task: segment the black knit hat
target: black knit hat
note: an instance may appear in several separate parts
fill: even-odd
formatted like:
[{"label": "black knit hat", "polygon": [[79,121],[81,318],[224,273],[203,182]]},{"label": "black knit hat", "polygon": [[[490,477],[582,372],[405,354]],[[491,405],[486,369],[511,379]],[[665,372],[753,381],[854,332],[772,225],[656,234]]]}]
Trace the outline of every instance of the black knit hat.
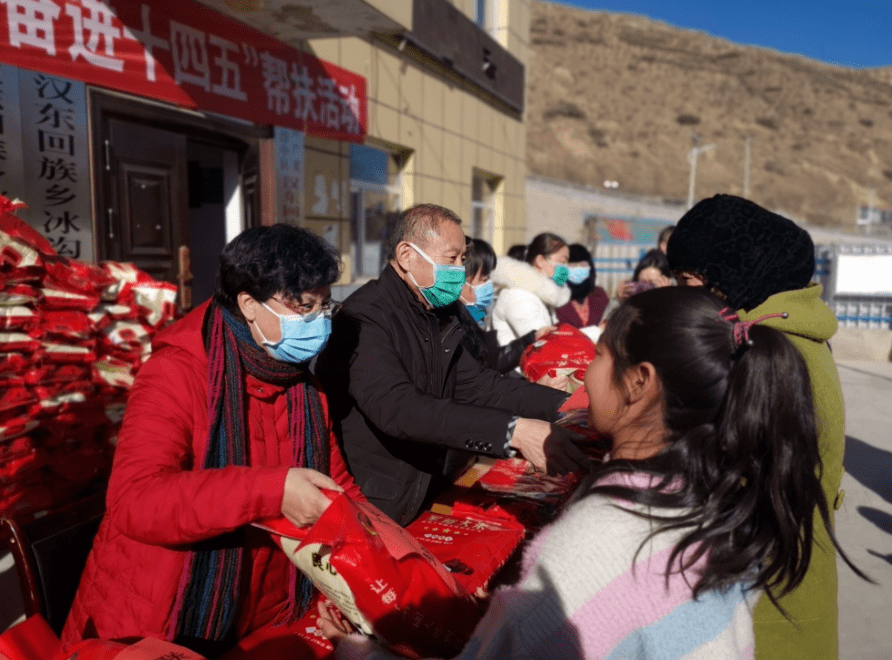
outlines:
[{"label": "black knit hat", "polygon": [[808,233],[790,220],[767,210],[748,200],[729,195],[716,195],[697,204],[681,218],[669,241],[667,254],[672,271],[689,271],[700,275],[713,287],[725,295],[733,309],[751,310],[776,293],[804,288],[811,281],[815,268],[814,245]]}]

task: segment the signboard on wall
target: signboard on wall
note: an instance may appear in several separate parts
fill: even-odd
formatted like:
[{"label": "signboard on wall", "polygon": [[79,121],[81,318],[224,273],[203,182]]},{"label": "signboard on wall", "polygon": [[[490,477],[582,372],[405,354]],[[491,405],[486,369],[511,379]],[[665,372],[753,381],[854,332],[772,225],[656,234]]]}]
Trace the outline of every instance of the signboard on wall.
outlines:
[{"label": "signboard on wall", "polygon": [[29,207],[18,211],[18,215],[45,236],[60,255],[89,261],[93,261],[93,231],[85,85],[79,82],[0,65],[0,85],[2,96],[0,104],[0,123],[2,127],[0,190],[8,197],[22,199]]},{"label": "signboard on wall", "polygon": [[365,78],[296,49],[191,0],[139,2],[125,0],[0,0],[0,62],[193,108],[216,112],[258,123],[286,127],[320,137],[361,143],[367,131],[367,99]]},{"label": "signboard on wall", "polygon": [[304,164],[304,133],[281,127],[276,127],[274,133],[275,144],[276,176],[276,196],[277,204],[276,221],[296,225],[300,223],[302,215]]}]

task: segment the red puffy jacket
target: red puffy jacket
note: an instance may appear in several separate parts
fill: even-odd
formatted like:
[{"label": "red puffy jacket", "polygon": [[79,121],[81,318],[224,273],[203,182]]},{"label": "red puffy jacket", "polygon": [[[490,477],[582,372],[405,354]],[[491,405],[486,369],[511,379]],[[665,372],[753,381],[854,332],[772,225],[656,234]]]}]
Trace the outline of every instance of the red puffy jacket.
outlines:
[{"label": "red puffy jacket", "polygon": [[[261,518],[280,514],[286,475],[292,460],[286,401],[282,388],[247,376],[247,418],[249,467],[237,466],[208,470],[194,469],[203,463],[208,431],[207,390],[207,358],[200,332],[207,303],[155,337],[152,357],[142,366],[130,395],[109,484],[107,508],[62,635],[66,647],[84,638],[128,639],[150,636],[166,638],[171,626],[171,613],[189,544],[244,526]],[[273,621],[287,605],[290,563],[283,552],[260,530],[246,526],[245,580],[251,589],[243,589],[234,627],[239,638]],[[353,497],[363,499],[348,471],[331,433],[331,477]]]}]

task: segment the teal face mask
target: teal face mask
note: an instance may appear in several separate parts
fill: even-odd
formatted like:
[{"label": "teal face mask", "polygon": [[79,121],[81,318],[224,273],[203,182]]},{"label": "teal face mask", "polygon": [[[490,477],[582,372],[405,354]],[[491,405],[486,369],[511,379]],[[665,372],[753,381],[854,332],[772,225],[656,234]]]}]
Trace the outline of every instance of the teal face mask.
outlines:
[{"label": "teal face mask", "polygon": [[430,287],[422,287],[418,285],[412,273],[408,273],[411,283],[415,285],[429,303],[435,308],[448,306],[459,299],[465,280],[465,267],[461,266],[437,264],[416,245],[408,243],[414,250],[433,266],[434,282]]},{"label": "teal face mask", "polygon": [[567,281],[569,276],[569,268],[565,265],[559,264],[555,266],[555,271],[552,277],[553,281],[560,286],[564,285]]}]

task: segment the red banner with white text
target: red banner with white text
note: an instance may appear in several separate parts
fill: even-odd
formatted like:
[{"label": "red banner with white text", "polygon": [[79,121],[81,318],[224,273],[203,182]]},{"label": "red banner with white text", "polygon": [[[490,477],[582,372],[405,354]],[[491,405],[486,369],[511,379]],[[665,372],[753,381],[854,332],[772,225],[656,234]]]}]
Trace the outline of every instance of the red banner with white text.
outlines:
[{"label": "red banner with white text", "polygon": [[261,124],[279,125],[329,139],[362,142],[367,129],[367,102],[365,78],[289,46],[191,0],[155,0],[148,2],[121,0],[0,0],[0,62],[193,108],[233,116]]}]

